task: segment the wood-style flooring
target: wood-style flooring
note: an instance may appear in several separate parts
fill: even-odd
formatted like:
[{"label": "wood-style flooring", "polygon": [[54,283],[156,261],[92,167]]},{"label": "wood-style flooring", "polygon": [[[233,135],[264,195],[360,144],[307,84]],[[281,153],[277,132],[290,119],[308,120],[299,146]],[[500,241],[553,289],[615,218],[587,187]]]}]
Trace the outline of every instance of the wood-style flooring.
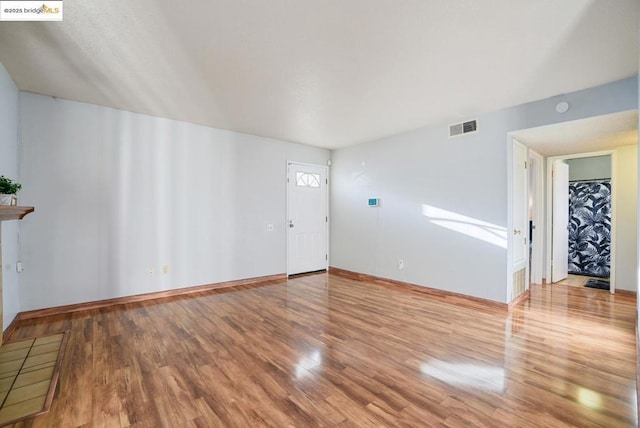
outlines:
[{"label": "wood-style flooring", "polygon": [[556,282],[555,284],[565,285],[577,287],[584,287],[590,279],[602,280],[602,278],[594,277],[590,277],[586,276],[569,274],[564,280]]},{"label": "wood-style flooring", "polygon": [[539,427],[582,426],[619,427],[636,425],[636,402],[635,299],[598,290],[561,286],[532,286],[530,300],[508,313],[494,309],[484,311],[442,303],[420,293],[352,280],[323,273],[259,287],[242,287],[163,300],[22,321],[11,339],[71,330],[60,376],[60,390],[48,413],[15,426],[40,427],[213,427],[294,426],[363,427],[368,426],[445,427]]}]

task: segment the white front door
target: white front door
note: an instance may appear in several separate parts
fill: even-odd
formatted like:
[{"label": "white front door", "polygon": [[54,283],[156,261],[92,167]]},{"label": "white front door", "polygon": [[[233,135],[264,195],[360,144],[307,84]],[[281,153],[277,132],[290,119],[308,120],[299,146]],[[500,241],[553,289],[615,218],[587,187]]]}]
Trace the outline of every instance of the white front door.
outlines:
[{"label": "white front door", "polygon": [[287,249],[288,259],[287,273],[290,275],[327,269],[328,262],[328,190],[327,167],[288,162],[288,186],[287,217],[288,243]]},{"label": "white front door", "polygon": [[552,255],[551,282],[558,282],[568,277],[568,250],[569,202],[569,166],[561,160],[557,160],[553,162],[552,183]]},{"label": "white front door", "polygon": [[519,275],[520,281],[520,287],[514,288],[522,288],[517,292],[521,293],[528,288],[528,260],[529,256],[528,245],[528,181],[526,165],[527,161],[527,148],[522,144],[514,139],[513,142],[513,185],[512,190],[513,206],[512,218],[513,218],[512,243],[512,272],[525,271]]}]

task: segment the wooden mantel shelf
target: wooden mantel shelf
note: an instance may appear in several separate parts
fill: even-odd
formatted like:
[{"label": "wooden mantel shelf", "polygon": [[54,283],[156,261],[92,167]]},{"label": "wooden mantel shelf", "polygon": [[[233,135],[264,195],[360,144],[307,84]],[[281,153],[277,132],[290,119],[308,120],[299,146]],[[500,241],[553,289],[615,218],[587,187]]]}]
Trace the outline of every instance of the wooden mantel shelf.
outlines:
[{"label": "wooden mantel shelf", "polygon": [[17,206],[0,206],[0,221],[13,220],[19,220],[24,218],[28,214],[34,211],[35,207]]}]

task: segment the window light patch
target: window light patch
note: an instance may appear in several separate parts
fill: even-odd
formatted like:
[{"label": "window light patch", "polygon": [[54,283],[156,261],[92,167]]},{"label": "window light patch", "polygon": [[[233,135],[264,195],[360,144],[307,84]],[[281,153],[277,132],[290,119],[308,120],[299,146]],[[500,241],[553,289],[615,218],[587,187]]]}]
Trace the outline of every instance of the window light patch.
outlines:
[{"label": "window light patch", "polygon": [[296,185],[302,187],[307,187],[320,188],[320,174],[314,173],[310,173],[298,171],[296,174]]}]

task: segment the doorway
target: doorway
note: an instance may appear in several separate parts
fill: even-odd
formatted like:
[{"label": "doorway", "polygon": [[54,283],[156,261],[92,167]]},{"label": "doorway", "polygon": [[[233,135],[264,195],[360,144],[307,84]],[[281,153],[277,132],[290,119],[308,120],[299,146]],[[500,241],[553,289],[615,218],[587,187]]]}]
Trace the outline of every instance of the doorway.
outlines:
[{"label": "doorway", "polygon": [[604,151],[592,153],[558,156],[548,158],[548,200],[547,221],[553,226],[548,228],[548,245],[547,272],[551,273],[550,282],[604,289],[615,293],[615,215],[616,210],[615,173],[616,151]]},{"label": "doorway", "polygon": [[512,178],[508,183],[509,193],[510,215],[508,219],[508,253],[509,266],[507,282],[507,301],[512,301],[528,291],[530,283],[541,284],[543,279],[544,257],[544,185],[544,159],[542,155],[528,147],[514,137],[509,136],[509,144],[511,160],[510,165],[510,173]]},{"label": "doorway", "polygon": [[530,252],[529,239],[528,202],[529,198],[527,165],[528,161],[528,152],[527,147],[513,137],[512,147],[511,196],[512,209],[510,218],[511,222],[509,229],[509,246],[511,250],[510,264],[511,268],[511,286],[508,291],[508,302],[526,293],[529,288],[529,268]]},{"label": "doorway", "polygon": [[[530,153],[534,150],[542,156],[542,189],[538,197],[534,197],[534,205],[543,212],[534,232],[531,253],[531,283],[551,284],[552,236],[551,225],[552,190],[552,161],[610,155],[611,173],[611,217],[610,292],[635,291],[637,282],[637,174],[638,110],[633,110],[575,120],[563,121],[549,125],[512,131],[507,134],[508,177],[513,173],[513,138],[526,145]],[[507,255],[508,265],[506,283],[507,301],[511,302],[514,268],[511,263],[512,255],[516,249],[511,238],[508,242]],[[508,231],[513,229],[513,214],[514,204],[512,184],[507,183],[508,199],[507,224]],[[536,251],[541,251],[541,282],[533,278],[536,271],[534,259]],[[541,238],[535,238],[535,231],[543,234]],[[568,254],[564,255],[568,263]],[[536,179],[529,178],[530,183]]]},{"label": "doorway", "polygon": [[326,270],[328,265],[328,167],[287,161],[287,274],[291,275]]}]

